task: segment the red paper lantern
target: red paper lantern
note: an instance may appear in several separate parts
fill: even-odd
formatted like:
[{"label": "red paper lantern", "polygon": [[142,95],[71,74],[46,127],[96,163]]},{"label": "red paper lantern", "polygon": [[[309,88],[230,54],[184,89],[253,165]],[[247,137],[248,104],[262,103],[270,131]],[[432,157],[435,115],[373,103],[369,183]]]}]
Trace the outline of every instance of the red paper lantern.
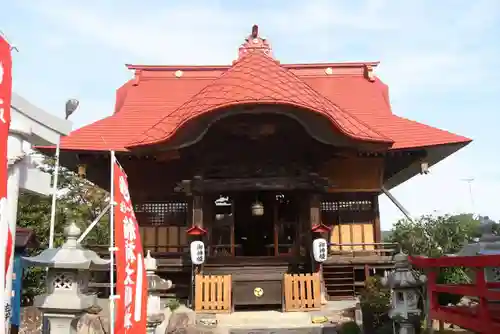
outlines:
[{"label": "red paper lantern", "polygon": [[186,231],[187,234],[192,236],[196,236],[205,235],[207,232],[208,231],[196,225],[194,226],[193,226]]}]

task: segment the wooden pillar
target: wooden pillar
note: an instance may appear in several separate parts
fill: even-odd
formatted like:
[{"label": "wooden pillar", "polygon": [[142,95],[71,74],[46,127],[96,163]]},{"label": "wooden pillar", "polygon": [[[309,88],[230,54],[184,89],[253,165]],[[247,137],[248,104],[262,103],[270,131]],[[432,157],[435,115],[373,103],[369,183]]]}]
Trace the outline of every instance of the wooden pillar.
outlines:
[{"label": "wooden pillar", "polygon": [[[189,206],[190,208],[188,216],[191,224],[191,228],[197,226],[195,227],[203,228],[203,196],[196,194],[192,194],[192,200]],[[203,265],[199,266],[192,266],[191,273],[191,282],[189,296],[189,301],[191,305],[194,305],[195,283],[195,279],[196,275],[203,273]],[[203,240],[207,236],[199,235],[188,235],[188,242],[190,243],[196,240]]]},{"label": "wooden pillar", "polygon": [[[374,242],[377,243],[383,242],[381,235],[381,234],[380,213],[379,208],[378,194],[375,194],[373,198],[372,204],[374,212],[373,231],[374,229]],[[374,249],[377,249],[376,245]]]},{"label": "wooden pillar", "polygon": [[197,226],[201,228],[203,228],[203,196],[199,195],[195,195],[193,196],[192,217],[192,226]]},{"label": "wooden pillar", "polygon": [[278,256],[279,254],[279,223],[278,218],[279,220],[278,213],[278,202],[276,201],[271,202],[274,203],[273,208],[273,231],[274,247],[274,251],[273,249],[274,256]]},{"label": "wooden pillar", "polygon": [[[191,200],[189,203],[188,222],[189,226],[188,229],[192,228],[196,226],[196,227],[204,229],[204,223],[203,218],[204,220],[203,201],[203,196],[196,194],[191,194]],[[192,241],[199,240],[206,242],[207,235],[188,235],[188,243],[191,243]]]},{"label": "wooden pillar", "polygon": [[202,196],[202,226],[207,232],[205,238],[207,246],[207,256],[212,255],[212,239],[211,241],[212,235],[212,231],[214,216],[214,199],[210,196]]},{"label": "wooden pillar", "polygon": [[310,232],[309,231],[310,238],[311,260],[313,264],[313,272],[315,271],[319,272],[320,277],[321,295],[321,304],[324,305],[327,303],[327,292],[323,274],[323,267],[321,264],[317,265],[313,259],[312,248],[311,250],[313,236],[311,230],[313,226],[321,224],[321,198],[320,194],[314,193],[310,195],[309,208],[309,215],[310,223],[308,227]]},{"label": "wooden pillar", "polygon": [[313,226],[317,225],[321,223],[321,218],[320,205],[321,203],[319,194],[313,194],[315,193],[309,195],[309,224],[307,225],[308,233],[308,246],[311,259],[313,266],[312,271],[316,271],[320,268],[317,268],[313,258],[312,249],[313,234],[311,230]]},{"label": "wooden pillar", "polygon": [[309,214],[310,222],[310,228],[314,226],[315,225],[317,225],[321,224],[321,199],[319,194],[311,194],[309,208],[310,206],[310,216]]},{"label": "wooden pillar", "polygon": [[297,202],[299,210],[298,225],[296,236],[295,248],[294,251],[296,256],[301,258],[301,262],[302,261],[306,260],[306,264],[310,262],[306,259],[308,258],[304,259],[304,255],[307,257],[310,250],[310,246],[308,246],[310,230],[309,220],[310,222],[309,213],[309,206],[307,194],[301,194],[300,193],[301,197],[297,196],[299,198]]}]

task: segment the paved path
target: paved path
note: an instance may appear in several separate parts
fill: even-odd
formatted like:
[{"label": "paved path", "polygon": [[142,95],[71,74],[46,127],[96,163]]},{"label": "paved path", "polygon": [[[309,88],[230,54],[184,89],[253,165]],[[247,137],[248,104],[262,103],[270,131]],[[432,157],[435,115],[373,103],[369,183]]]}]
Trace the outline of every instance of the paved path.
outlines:
[{"label": "paved path", "polygon": [[229,334],[324,334],[332,334],[337,333],[334,328],[306,327],[300,328],[288,328],[282,329],[278,328],[270,329],[233,329],[229,331]]},{"label": "paved path", "polygon": [[[249,333],[256,334],[336,334],[335,323],[339,321],[342,310],[354,308],[357,302],[358,301],[333,301],[324,306],[321,310],[309,312],[290,312],[268,311],[243,311],[227,314],[197,314],[197,319],[211,319],[218,324],[216,327],[211,329],[213,334],[245,334]],[[326,316],[329,321],[323,324],[312,324],[312,318]]]}]

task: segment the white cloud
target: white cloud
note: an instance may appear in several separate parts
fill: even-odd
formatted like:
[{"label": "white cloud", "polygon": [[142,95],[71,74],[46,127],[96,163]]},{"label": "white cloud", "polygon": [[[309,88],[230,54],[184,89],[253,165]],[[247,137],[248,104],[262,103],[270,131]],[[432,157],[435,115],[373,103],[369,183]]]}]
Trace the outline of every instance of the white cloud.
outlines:
[{"label": "white cloud", "polygon": [[[79,33],[76,38],[89,39],[104,48],[111,48],[125,53],[123,57],[129,57],[128,61],[155,63],[189,63],[193,64],[228,63],[234,59],[237,46],[248,32],[251,24],[260,23],[262,32],[274,43],[278,55],[284,44],[316,47],[332,53],[330,61],[345,57],[340,52],[346,50],[346,57],[353,53],[349,49],[353,43],[368,49],[367,55],[383,60],[381,73],[393,88],[394,93],[403,93],[413,89],[433,89],[466,84],[472,77],[481,78],[488,68],[485,64],[486,56],[490,61],[495,55],[479,54],[466,48],[468,43],[477,40],[477,36],[498,19],[498,1],[479,1],[463,6],[448,6],[451,2],[404,2],[368,0],[358,7],[341,2],[321,0],[304,2],[290,2],[287,6],[264,8],[258,6],[238,10],[209,2],[192,4],[185,2],[157,7],[104,7],[102,3],[89,1],[85,5],[66,1],[52,1],[52,6],[30,2],[28,7],[65,28],[60,30],[61,35]],[[287,55],[287,61],[302,61]],[[49,43],[62,40],[52,37]]]},{"label": "white cloud", "polygon": [[[460,1],[447,0],[411,1],[367,0],[362,2],[324,0],[269,2],[268,6],[219,1],[148,2],[150,6],[127,5],[117,1],[106,2],[89,0],[84,3],[52,0],[50,7],[44,2],[23,2],[22,6],[57,28],[41,38],[49,50],[63,47],[65,43],[78,50],[88,49],[85,54],[88,67],[106,69],[110,75],[120,76],[116,70],[107,69],[100,63],[104,53],[110,62],[119,66],[126,62],[152,64],[229,64],[236,56],[238,46],[249,32],[251,25],[256,23],[274,46],[276,56],[284,62],[334,61],[345,60],[382,60],[378,74],[389,84],[395,113],[407,116],[407,109],[414,107],[417,99],[430,100],[447,104],[440,96],[444,93],[471,94],[481,91],[499,89],[494,66],[500,54],[492,28],[499,23],[500,2],[494,0]],[[470,155],[461,152],[434,168],[430,176],[417,177],[393,191],[415,216],[438,208],[448,211],[471,210],[467,186],[461,179],[470,175],[476,177],[474,193],[477,197],[475,209],[500,218],[496,203],[492,199],[500,187],[500,178],[492,167],[480,166],[481,159],[487,159],[487,147],[483,143],[465,148]],[[87,115],[77,114],[74,120],[78,126],[112,113],[116,86],[102,85],[98,89],[109,91],[107,97],[95,96],[92,85],[98,80],[88,80],[88,85],[78,82],[83,91],[73,92],[82,99],[82,108],[90,111]],[[386,225],[401,216],[390,202],[382,199],[383,220]],[[70,92],[67,84],[52,92],[48,101],[64,100]],[[96,71],[79,71],[80,80],[97,75]],[[461,122],[454,114],[452,119],[443,118],[442,123]],[[33,38],[40,38],[43,32],[32,31]],[[480,134],[481,130],[471,129],[469,135]],[[448,108],[460,108],[449,102]],[[423,111],[418,118],[426,118]],[[26,88],[33,83],[25,82]]]}]

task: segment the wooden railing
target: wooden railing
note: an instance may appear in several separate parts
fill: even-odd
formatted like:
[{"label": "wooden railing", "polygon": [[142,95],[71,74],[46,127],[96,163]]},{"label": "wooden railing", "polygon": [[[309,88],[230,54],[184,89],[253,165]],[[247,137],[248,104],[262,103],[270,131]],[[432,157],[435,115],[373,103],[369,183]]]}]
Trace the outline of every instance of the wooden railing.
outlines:
[{"label": "wooden railing", "polygon": [[284,274],[284,282],[283,286],[284,294],[284,308],[286,312],[293,311],[316,310],[321,307],[321,291],[320,277],[318,273],[309,273],[307,274]]},{"label": "wooden railing", "polygon": [[231,312],[232,308],[232,284],[231,275],[196,275],[195,280],[195,310],[198,312],[211,312],[215,313],[226,312]]},{"label": "wooden railing", "polygon": [[[500,267],[500,255],[482,255],[476,256],[457,257],[453,256],[436,258],[416,257],[409,258],[414,267],[422,269],[426,272],[428,279],[427,288],[430,305],[429,315],[431,319],[453,324],[478,333],[492,334],[500,332],[500,283],[490,283],[486,282],[485,269],[490,268]],[[457,267],[466,268],[474,273],[473,284],[437,284],[437,278],[441,268]],[[472,297],[478,302],[471,306],[444,306],[439,304],[438,299],[438,293],[446,293],[463,296]]]},{"label": "wooden railing", "polygon": [[[230,256],[242,256],[243,245],[239,244],[233,244],[235,245],[227,244],[221,244],[217,245],[208,245],[208,253],[211,256],[225,257]],[[273,244],[269,244],[264,246],[265,253],[261,256],[272,256],[287,255],[291,254],[294,244],[279,244],[277,245]]]},{"label": "wooden railing", "polygon": [[399,249],[399,245],[396,243],[329,243],[329,256],[347,256],[351,257],[370,256],[393,256]]},{"label": "wooden railing", "polygon": [[[399,245],[395,243],[329,243],[329,256],[336,256],[359,257],[366,256],[393,256],[399,249]],[[176,254],[187,254],[189,251],[189,245],[170,245],[166,246],[143,246],[145,251],[150,250],[153,256],[163,257],[167,255],[170,257]],[[207,245],[207,256],[240,256],[241,244],[223,244],[219,245]],[[86,245],[86,247],[97,252],[101,256],[105,258],[109,257],[109,245]],[[278,244],[278,255],[289,255],[294,247],[294,244]],[[266,256],[275,256],[276,247],[273,243],[266,247]],[[165,247],[174,251],[164,252]]]},{"label": "wooden railing", "polygon": [[[240,256],[242,245],[240,244],[222,244],[218,245],[207,245],[207,256]],[[166,254],[173,255],[182,253],[186,255],[189,251],[189,245],[179,245],[157,246],[149,246],[143,246],[145,251],[150,250],[152,254],[161,257]],[[109,256],[109,245],[85,245],[85,247],[94,251],[105,258]],[[278,244],[278,255],[286,255],[290,254],[294,244]],[[266,251],[265,256],[274,256],[276,248],[274,244],[265,246]],[[167,248],[175,250],[166,252],[163,250]]]}]

